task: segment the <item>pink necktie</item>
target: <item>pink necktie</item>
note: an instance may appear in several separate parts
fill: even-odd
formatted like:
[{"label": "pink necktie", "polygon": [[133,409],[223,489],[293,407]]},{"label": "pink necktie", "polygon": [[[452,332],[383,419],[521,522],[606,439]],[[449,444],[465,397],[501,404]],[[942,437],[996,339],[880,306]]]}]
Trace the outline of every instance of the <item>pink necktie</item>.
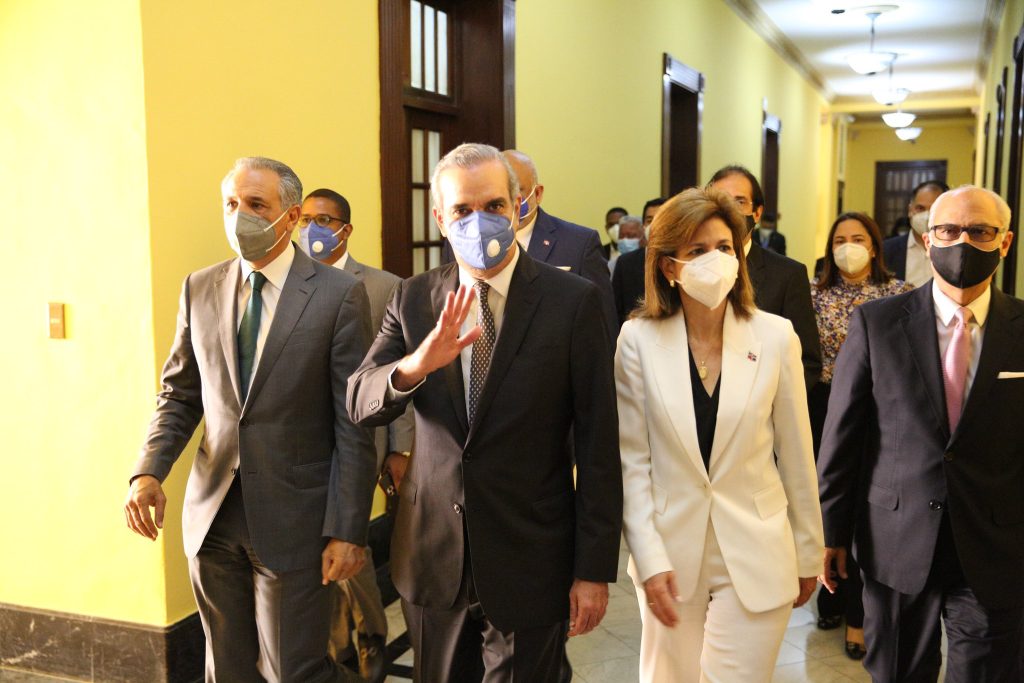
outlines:
[{"label": "pink necktie", "polygon": [[955,313],[956,322],[951,341],[946,351],[943,361],[943,372],[946,401],[950,432],[954,432],[959,420],[963,404],[968,368],[971,352],[971,339],[968,324],[971,318],[971,310],[965,307],[961,307]]}]

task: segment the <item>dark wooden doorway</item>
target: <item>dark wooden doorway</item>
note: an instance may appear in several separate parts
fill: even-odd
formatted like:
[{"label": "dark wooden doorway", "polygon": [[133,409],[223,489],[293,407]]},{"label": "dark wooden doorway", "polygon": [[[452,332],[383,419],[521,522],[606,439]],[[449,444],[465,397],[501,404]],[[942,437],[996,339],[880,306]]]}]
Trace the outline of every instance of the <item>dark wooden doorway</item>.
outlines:
[{"label": "dark wooden doorway", "polygon": [[764,213],[778,217],[779,164],[780,154],[780,140],[782,123],[778,116],[764,112],[762,130],[762,154],[761,183],[765,201]]},{"label": "dark wooden doorway", "polygon": [[439,158],[462,142],[482,142],[501,148],[514,147],[514,64],[515,0],[379,0],[380,29],[382,244],[383,268],[406,278],[440,264],[443,241],[431,214],[430,175]]},{"label": "dark wooden doorway", "polygon": [[663,59],[662,177],[661,186],[662,196],[670,196],[682,190],[699,184],[700,150],[702,127],[703,95],[705,81],[701,73],[672,58],[669,54],[665,53]]},{"label": "dark wooden doorway", "polygon": [[992,190],[1000,195],[1002,191],[1002,178],[1005,132],[1005,117],[1008,70],[1005,66],[1002,73],[1002,81],[997,87],[995,92],[996,106],[996,126]]},{"label": "dark wooden doorway", "polygon": [[[1014,41],[1012,53],[1015,67],[1011,116],[1011,128],[1007,190],[1005,196],[1011,210],[1010,230],[1016,234],[1020,224],[1019,213],[1021,201],[1022,162],[1022,144],[1024,144],[1024,27],[1023,25]],[[1011,244],[1006,257],[1003,261],[1002,276],[1002,290],[1008,294],[1015,295],[1016,289],[1017,255],[1016,238]]]},{"label": "dark wooden doorway", "polygon": [[925,181],[934,180],[945,183],[947,174],[947,160],[920,160],[918,161],[876,162],[874,216],[884,235],[894,234],[894,228],[898,220],[906,218],[910,194],[917,185]]}]

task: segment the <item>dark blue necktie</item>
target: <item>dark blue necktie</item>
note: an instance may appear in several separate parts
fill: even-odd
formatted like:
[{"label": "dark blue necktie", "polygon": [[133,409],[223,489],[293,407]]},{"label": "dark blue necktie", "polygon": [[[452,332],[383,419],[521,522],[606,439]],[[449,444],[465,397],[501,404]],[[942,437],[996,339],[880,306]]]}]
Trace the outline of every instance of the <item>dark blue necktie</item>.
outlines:
[{"label": "dark blue necktie", "polygon": [[267,279],[263,274],[254,270],[250,275],[251,294],[249,299],[238,331],[237,340],[239,363],[240,393],[243,405],[246,400],[255,359],[262,309],[262,298],[261,291]]}]

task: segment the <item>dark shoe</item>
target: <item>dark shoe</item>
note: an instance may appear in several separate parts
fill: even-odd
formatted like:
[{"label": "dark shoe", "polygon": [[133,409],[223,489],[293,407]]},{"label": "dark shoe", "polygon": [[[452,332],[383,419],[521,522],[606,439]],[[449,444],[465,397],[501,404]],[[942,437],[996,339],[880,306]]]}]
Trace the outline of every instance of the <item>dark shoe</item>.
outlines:
[{"label": "dark shoe", "polygon": [[866,655],[866,649],[865,645],[847,640],[845,644],[845,654],[851,659],[857,661],[862,660]]},{"label": "dark shoe", "polygon": [[386,645],[383,637],[378,635],[368,636],[360,633],[358,636],[359,646],[358,650],[359,670],[361,676],[372,683],[381,683],[385,678],[386,656]]},{"label": "dark shoe", "polygon": [[817,628],[821,630],[832,630],[838,628],[842,621],[842,615],[834,615],[836,616],[820,617],[817,622]]}]

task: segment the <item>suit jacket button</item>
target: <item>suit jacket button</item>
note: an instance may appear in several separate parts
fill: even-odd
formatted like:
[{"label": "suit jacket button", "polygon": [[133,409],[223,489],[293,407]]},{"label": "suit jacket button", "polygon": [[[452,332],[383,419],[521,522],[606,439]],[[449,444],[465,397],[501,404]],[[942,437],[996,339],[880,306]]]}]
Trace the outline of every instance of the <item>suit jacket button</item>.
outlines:
[{"label": "suit jacket button", "polygon": [[457,503],[453,503],[452,506],[453,511],[457,514],[461,514],[463,509],[461,505]]},{"label": "suit jacket button", "polygon": [[948,451],[944,453],[943,460],[946,462],[952,462],[954,459],[954,454],[952,451]]},{"label": "suit jacket button", "polygon": [[473,457],[471,453],[469,452],[465,452],[463,456],[463,460],[464,462],[468,462],[472,461]]},{"label": "suit jacket button", "polygon": [[241,427],[246,427],[250,425],[250,421],[247,419],[242,419],[239,423]]},{"label": "suit jacket button", "polygon": [[942,502],[938,500],[931,500],[928,504],[929,508],[934,511],[941,511],[944,506]]}]

